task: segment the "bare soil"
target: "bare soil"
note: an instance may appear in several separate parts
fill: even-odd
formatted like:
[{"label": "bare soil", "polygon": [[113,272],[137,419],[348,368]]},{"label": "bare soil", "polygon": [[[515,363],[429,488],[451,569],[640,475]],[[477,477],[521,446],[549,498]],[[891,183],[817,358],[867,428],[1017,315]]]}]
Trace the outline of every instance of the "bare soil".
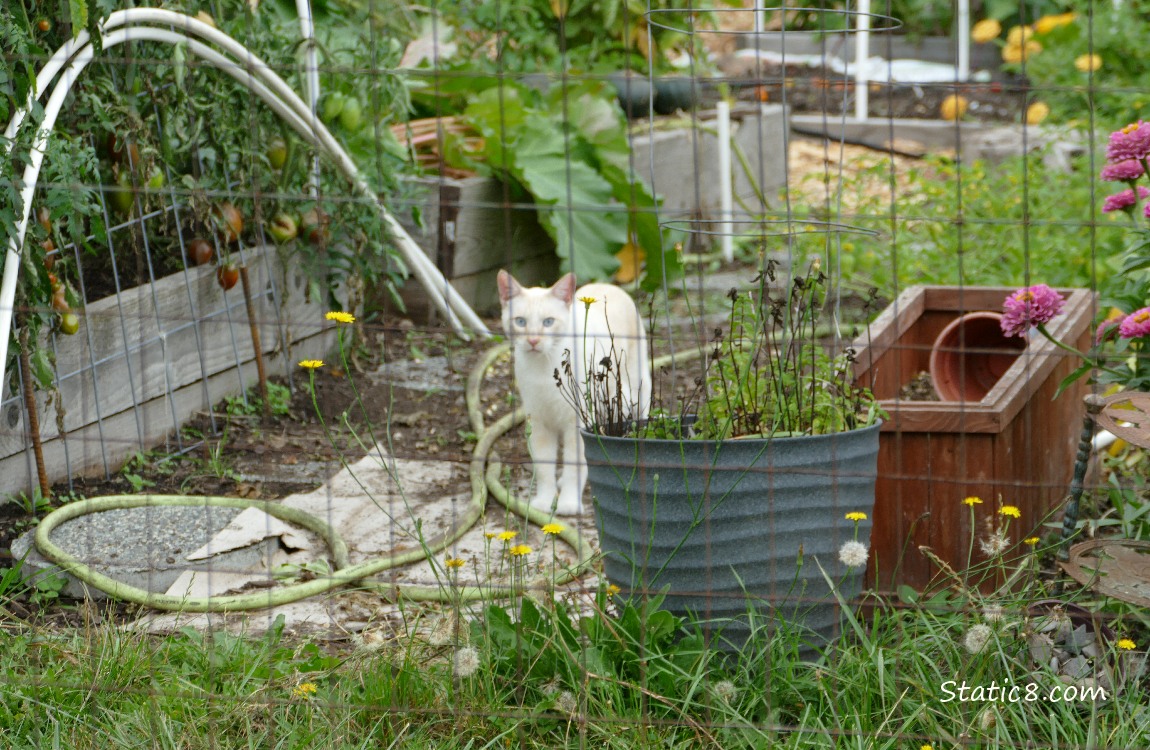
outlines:
[{"label": "bare soil", "polygon": [[[462,390],[409,388],[371,376],[381,363],[423,358],[444,357],[454,379],[462,383],[489,342],[466,343],[439,329],[415,330],[406,320],[402,327],[363,326],[364,340],[351,377],[339,367],[329,366],[316,371],[314,402],[305,378],[298,381],[288,415],[264,419],[257,415],[227,416],[222,403],[214,408],[214,421],[205,413],[183,427],[184,435],[204,435],[183,452],[168,452],[162,445],[113,475],[83,478],[53,486],[53,504],[31,511],[14,502],[0,504],[0,569],[14,566],[10,543],[60,503],[72,498],[122,494],[222,495],[258,499],[277,499],[316,488],[341,468],[341,461],[354,462],[363,456],[362,441],[370,446],[370,434],[386,441],[395,457],[439,460],[468,465],[475,438],[469,424]],[[138,608],[124,605],[84,606],[80,603],[24,597],[2,605],[15,616],[48,624],[79,625],[111,618],[117,621],[134,618]],[[509,409],[507,395],[513,387],[508,366],[496,366],[490,371],[482,393],[483,403],[494,405],[497,416]],[[501,461],[514,469],[529,461],[523,440],[510,440],[500,447]]]},{"label": "bare soil", "polygon": [[[941,83],[905,84],[871,81],[868,102],[868,116],[880,120],[890,118],[939,119],[940,105],[945,98],[958,93],[968,101],[967,119],[982,122],[1019,122],[1028,104],[1028,87],[1025,80],[1013,76],[985,83]],[[748,60],[730,69],[727,75],[740,100],[785,103],[797,114],[824,114],[830,117],[853,116],[855,105],[855,82],[830,69],[796,64],[755,63]]]}]

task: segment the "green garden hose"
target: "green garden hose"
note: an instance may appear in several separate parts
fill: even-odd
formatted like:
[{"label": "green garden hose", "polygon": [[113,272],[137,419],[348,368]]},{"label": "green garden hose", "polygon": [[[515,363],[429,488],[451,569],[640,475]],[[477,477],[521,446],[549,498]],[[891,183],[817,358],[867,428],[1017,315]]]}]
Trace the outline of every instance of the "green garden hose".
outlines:
[{"label": "green garden hose", "polygon": [[[525,421],[523,412],[512,412],[486,428],[479,403],[479,391],[487,370],[510,349],[506,342],[486,351],[470,373],[465,394],[471,428],[479,435],[469,466],[471,496],[465,511],[447,531],[409,551],[350,565],[346,544],[329,524],[303,511],[271,502],[212,496],[152,496],[120,495],[92,498],[65,505],[46,516],[36,529],[35,544],[41,555],[82,582],[115,598],[160,610],[196,613],[245,611],[272,607],[327,593],[354,582],[409,601],[467,601],[511,595],[512,589],[503,585],[452,587],[445,582],[442,586],[391,585],[363,581],[389,569],[426,559],[450,546],[468,531],[484,513],[488,491],[513,513],[539,525],[550,522],[550,515],[513,499],[499,481],[500,465],[491,455],[495,440]],[[100,573],[51,541],[50,532],[61,524],[84,515],[114,509],[150,506],[207,506],[241,508],[254,507],[288,523],[298,524],[322,537],[330,549],[335,572],[306,582],[286,585],[258,592],[215,597],[182,597],[155,593],[121,582]],[[574,528],[566,527],[557,536],[575,549],[579,562],[557,574],[552,585],[561,585],[583,574],[595,559],[592,549]]]}]

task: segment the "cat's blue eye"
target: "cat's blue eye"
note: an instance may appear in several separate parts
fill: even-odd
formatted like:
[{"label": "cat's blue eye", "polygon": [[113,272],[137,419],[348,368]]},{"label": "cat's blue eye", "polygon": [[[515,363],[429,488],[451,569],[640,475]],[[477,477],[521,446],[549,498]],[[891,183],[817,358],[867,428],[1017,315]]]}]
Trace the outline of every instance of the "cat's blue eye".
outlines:
[{"label": "cat's blue eye", "polygon": [[515,325],[519,327],[526,327],[526,319],[523,317],[516,317],[514,320]]},{"label": "cat's blue eye", "polygon": [[555,320],[553,317],[547,317],[542,322],[543,327],[549,327],[554,324]]}]

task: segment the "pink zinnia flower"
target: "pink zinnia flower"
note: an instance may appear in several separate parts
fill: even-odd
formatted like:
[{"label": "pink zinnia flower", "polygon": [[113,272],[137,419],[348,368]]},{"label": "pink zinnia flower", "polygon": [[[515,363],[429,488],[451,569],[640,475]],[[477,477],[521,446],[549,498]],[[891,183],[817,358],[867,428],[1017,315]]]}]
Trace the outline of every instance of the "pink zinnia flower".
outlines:
[{"label": "pink zinnia flower", "polygon": [[1118,162],[1130,159],[1144,159],[1150,152],[1150,123],[1140,121],[1131,124],[1122,129],[1111,134],[1107,151],[1107,161]]},{"label": "pink zinnia flower", "polygon": [[1001,328],[1005,336],[1024,336],[1032,326],[1047,323],[1063,311],[1064,299],[1048,285],[1040,284],[1019,290],[1004,300],[1004,312],[1001,324]]},{"label": "pink zinnia flower", "polygon": [[1130,314],[1124,318],[1119,326],[1119,335],[1124,338],[1138,338],[1150,335],[1150,307],[1145,307]]},{"label": "pink zinnia flower", "polygon": [[[1107,197],[1104,201],[1102,212],[1107,213],[1119,210],[1125,210],[1134,206],[1136,202],[1133,189],[1128,189],[1124,191]],[[1138,192],[1140,199],[1144,200],[1150,197],[1150,189],[1143,186],[1138,186]]]},{"label": "pink zinnia flower", "polygon": [[1106,341],[1112,340],[1117,336],[1120,325],[1125,318],[1113,318],[1115,319],[1104,320],[1097,328],[1095,336],[1095,345],[1100,344]]},{"label": "pink zinnia flower", "polygon": [[1142,176],[1145,172],[1142,162],[1136,159],[1130,159],[1119,162],[1109,163],[1102,168],[1100,176],[1103,181],[1130,181],[1135,180]]}]

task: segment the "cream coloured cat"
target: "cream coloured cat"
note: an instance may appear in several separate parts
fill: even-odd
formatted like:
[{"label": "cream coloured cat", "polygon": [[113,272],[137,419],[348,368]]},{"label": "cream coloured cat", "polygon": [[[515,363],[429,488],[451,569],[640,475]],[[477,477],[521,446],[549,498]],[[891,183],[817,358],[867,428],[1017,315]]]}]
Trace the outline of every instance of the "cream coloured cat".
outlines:
[{"label": "cream coloured cat", "polygon": [[[522,402],[530,422],[529,447],[535,471],[535,493],[530,505],[546,511],[567,515],[579,513],[586,478],[583,445],[578,433],[579,414],[557,386],[554,371],[563,369],[564,351],[572,352],[571,365],[582,393],[586,372],[606,356],[618,363],[623,389],[637,409],[632,418],[646,418],[651,396],[651,378],[643,323],[635,303],[625,291],[608,284],[588,284],[576,290],[575,274],[567,274],[550,288],[523,288],[508,272],[500,270],[498,277],[503,326],[513,346],[514,370]],[[563,469],[557,485],[557,457],[562,445]],[[587,309],[583,300],[594,300]]]}]

